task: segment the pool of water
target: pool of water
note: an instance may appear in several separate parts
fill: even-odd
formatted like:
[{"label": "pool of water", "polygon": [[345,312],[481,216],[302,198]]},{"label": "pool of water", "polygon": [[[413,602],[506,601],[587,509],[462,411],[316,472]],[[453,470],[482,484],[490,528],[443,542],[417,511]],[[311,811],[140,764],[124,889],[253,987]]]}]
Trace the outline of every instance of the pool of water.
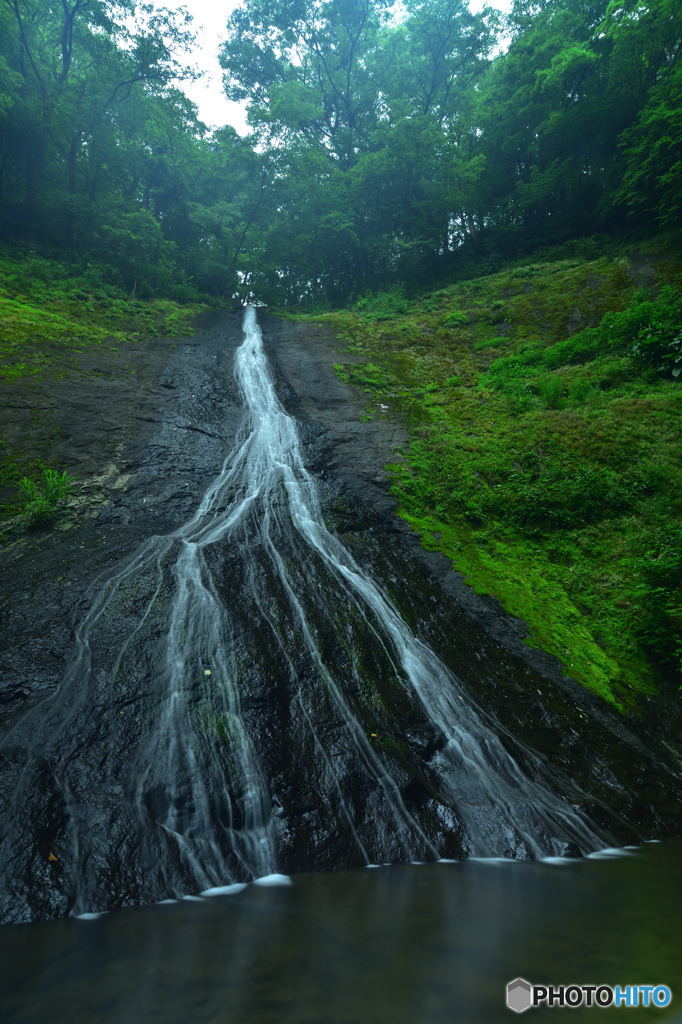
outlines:
[{"label": "pool of water", "polygon": [[[681,915],[682,841],[674,840],[612,855],[568,863],[489,861],[428,864],[298,876],[287,885],[249,886],[233,894],[146,908],[130,908],[85,921],[75,919],[0,928],[0,1019],[8,1024],[105,1024],[123,1022],[266,1024],[473,1024],[521,1019],[504,1007],[505,983],[519,975],[536,984],[667,984],[674,992],[669,1009],[571,1010],[569,1020],[639,1020],[682,1021]],[[526,1021],[554,1020],[561,1011],[534,1009]]]}]

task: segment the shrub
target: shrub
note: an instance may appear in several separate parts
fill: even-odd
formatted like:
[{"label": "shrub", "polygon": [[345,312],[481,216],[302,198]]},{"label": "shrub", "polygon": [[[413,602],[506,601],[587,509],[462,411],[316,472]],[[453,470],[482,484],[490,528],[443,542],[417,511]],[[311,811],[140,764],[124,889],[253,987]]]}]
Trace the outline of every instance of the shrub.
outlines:
[{"label": "shrub", "polygon": [[365,319],[377,321],[390,319],[407,311],[408,303],[401,288],[396,286],[386,291],[377,293],[368,293],[358,300],[354,309]]},{"label": "shrub", "polygon": [[682,296],[669,286],[662,289],[657,299],[651,302],[641,304],[644,314],[638,328],[630,353],[637,364],[654,368],[661,375],[677,378],[682,374]]},{"label": "shrub", "polygon": [[545,350],[537,361],[550,368],[570,363],[588,362],[609,351],[624,351],[640,366],[652,367],[663,375],[677,377],[682,373],[682,295],[672,287],[666,285],[655,299],[649,299],[640,293],[634,295],[626,308],[619,312],[606,314],[595,328],[588,328]]},{"label": "shrub", "polygon": [[563,387],[561,380],[553,374],[544,378],[539,379],[537,383],[538,390],[543,407],[547,409],[559,409],[562,403]]},{"label": "shrub", "polygon": [[455,327],[462,326],[468,323],[468,317],[466,313],[460,310],[454,310],[443,319],[443,326],[448,327]]},{"label": "shrub", "polygon": [[52,517],[58,506],[72,490],[73,482],[67,471],[60,472],[50,469],[44,469],[42,481],[37,482],[25,476],[20,482],[20,486],[27,500],[23,510],[23,514],[29,525],[36,525],[45,521]]},{"label": "shrub", "polygon": [[591,380],[579,379],[573,383],[569,389],[569,400],[574,404],[579,405],[584,403],[596,396],[599,392]]},{"label": "shrub", "polygon": [[640,580],[634,591],[634,595],[640,610],[636,631],[641,643],[661,667],[676,672],[682,671],[682,573],[682,530],[674,525],[670,528],[662,528],[654,532],[647,548],[639,557],[630,560],[631,567],[639,572]]}]

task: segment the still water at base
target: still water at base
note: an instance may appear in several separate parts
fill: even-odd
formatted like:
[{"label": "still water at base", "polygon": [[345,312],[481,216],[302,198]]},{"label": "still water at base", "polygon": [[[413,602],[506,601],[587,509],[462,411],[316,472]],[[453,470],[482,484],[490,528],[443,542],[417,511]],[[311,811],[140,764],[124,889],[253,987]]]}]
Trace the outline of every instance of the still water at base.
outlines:
[{"label": "still water at base", "polygon": [[430,1024],[556,1020],[557,1010],[532,1010],[521,1019],[504,1008],[505,983],[519,975],[536,984],[669,984],[674,995],[668,1010],[570,1010],[570,1021],[682,1021],[679,912],[681,891],[682,840],[573,863],[487,861],[429,864],[295,877],[291,885],[249,886],[226,896],[112,913],[91,921],[70,920],[0,928],[0,957],[3,962],[0,1019],[15,1024],[98,1024],[163,1022],[173,1024]]}]

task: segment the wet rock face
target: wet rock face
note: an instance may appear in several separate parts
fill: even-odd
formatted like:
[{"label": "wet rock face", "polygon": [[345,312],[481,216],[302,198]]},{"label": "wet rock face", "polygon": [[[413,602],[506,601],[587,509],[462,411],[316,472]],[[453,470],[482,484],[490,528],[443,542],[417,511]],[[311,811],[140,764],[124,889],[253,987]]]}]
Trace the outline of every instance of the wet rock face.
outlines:
[{"label": "wet rock face", "polygon": [[[636,832],[674,835],[681,825],[677,804],[682,763],[678,748],[679,710],[662,704],[638,719],[627,721],[564,674],[555,658],[523,643],[528,631],[525,623],[507,614],[494,599],[474,593],[444,556],[424,550],[409,527],[396,516],[384,466],[395,459],[395,451],[406,441],[403,427],[387,417],[361,423],[367,397],[348,388],[334,375],[333,364],[339,361],[338,344],[333,335],[310,323],[293,324],[263,317],[269,356],[279,374],[278,385],[286,408],[301,421],[307,459],[326,488],[325,513],[330,524],[380,582],[421,637],[433,646],[466,685],[473,699],[494,717],[506,743],[514,738],[545,755],[560,776],[573,779],[595,797],[592,812],[604,822],[609,816],[594,806],[602,797]],[[334,397],[331,405],[325,402],[327,391]]]},{"label": "wet rock face", "polygon": [[[91,355],[71,378],[12,391],[12,428],[80,481],[78,492],[54,528],[29,534],[17,523],[5,548],[0,697],[0,915],[10,922],[149,901],[267,872],[330,869],[378,861],[467,856],[474,848],[472,834],[487,837],[498,855],[529,856],[528,840],[491,810],[485,796],[470,797],[466,816],[458,805],[456,764],[446,740],[409,688],[379,624],[291,524],[285,486],[211,545],[194,549],[199,534],[186,527],[214,479],[229,472],[245,410],[232,371],[242,317],[225,315],[187,342],[158,342],[127,351],[125,374],[118,353],[100,354],[94,379]],[[308,325],[291,325],[262,318],[278,395],[297,422],[305,463],[313,474],[325,521],[357,564],[368,570],[418,639],[429,645],[458,677],[463,704],[473,709],[530,780],[546,785],[611,843],[676,831],[677,795],[665,771],[667,755],[645,731],[640,737],[559,672],[553,660],[522,645],[523,626],[465,587],[443,559],[427,554],[395,515],[382,468],[404,435],[389,420],[360,423],[363,399],[335,378],[333,342]],[[547,852],[578,852],[574,839],[543,823],[535,839]],[[216,492],[211,517],[239,502],[243,476]],[[41,409],[40,429],[30,427],[32,403]]]}]

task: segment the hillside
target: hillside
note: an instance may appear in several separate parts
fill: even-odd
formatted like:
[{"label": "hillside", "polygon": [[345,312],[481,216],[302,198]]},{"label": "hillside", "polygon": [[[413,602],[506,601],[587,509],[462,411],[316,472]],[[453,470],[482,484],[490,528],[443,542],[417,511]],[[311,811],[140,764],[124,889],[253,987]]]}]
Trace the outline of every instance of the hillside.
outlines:
[{"label": "hillside", "polygon": [[[26,499],[19,485],[24,476],[39,483],[45,470],[64,471],[64,463],[55,464],[60,437],[53,421],[45,412],[40,387],[43,382],[59,380],[70,374],[81,381],[102,376],[104,359],[115,366],[114,373],[121,378],[137,373],[131,355],[144,341],[158,336],[171,337],[189,333],[192,319],[209,307],[198,303],[182,304],[167,298],[139,299],[117,284],[111,266],[81,259],[57,258],[6,245],[0,249],[0,382],[3,387],[5,413],[0,439],[0,527],[25,509]],[[59,445],[59,458],[66,459],[66,469],[70,468],[68,445]],[[93,365],[87,368],[81,361],[86,352],[93,358]]]},{"label": "hillside", "polygon": [[367,392],[367,417],[400,417],[408,427],[410,440],[391,472],[400,513],[419,533],[426,548],[442,552],[479,592],[492,595],[529,625],[529,641],[559,658],[567,674],[623,711],[632,711],[657,693],[673,688],[679,657],[680,592],[679,531],[679,374],[682,363],[679,245],[669,238],[624,249],[591,240],[553,251],[546,260],[514,265],[500,272],[459,282],[408,301],[399,290],[365,297],[351,309],[316,316],[335,328],[348,353],[336,368],[341,377]]},{"label": "hillside", "polygon": [[[679,665],[680,569],[678,428],[682,262],[676,237],[669,236],[628,248],[596,239],[549,250],[543,261],[519,263],[409,299],[399,290],[364,296],[352,309],[305,316],[331,325],[345,351],[336,367],[340,377],[367,393],[367,418],[398,418],[410,433],[400,461],[391,467],[394,494],[402,516],[417,530],[426,548],[444,553],[478,592],[496,597],[507,611],[529,624],[528,642],[558,657],[566,673],[622,710],[632,711],[660,692],[674,690]],[[7,388],[0,485],[3,519],[14,522],[28,504],[19,484],[23,476],[40,483],[44,470],[70,470],[68,449],[39,410],[41,381],[99,373],[97,352],[107,357],[108,374],[135,374],[131,352],[150,337],[186,334],[206,305],[178,303],[166,298],[139,299],[108,281],[106,266],[5,249],[0,260],[0,374]],[[25,415],[11,412],[12,394],[19,387],[21,407],[36,397],[28,436]],[[92,354],[93,366],[78,365],[84,353]]]}]

